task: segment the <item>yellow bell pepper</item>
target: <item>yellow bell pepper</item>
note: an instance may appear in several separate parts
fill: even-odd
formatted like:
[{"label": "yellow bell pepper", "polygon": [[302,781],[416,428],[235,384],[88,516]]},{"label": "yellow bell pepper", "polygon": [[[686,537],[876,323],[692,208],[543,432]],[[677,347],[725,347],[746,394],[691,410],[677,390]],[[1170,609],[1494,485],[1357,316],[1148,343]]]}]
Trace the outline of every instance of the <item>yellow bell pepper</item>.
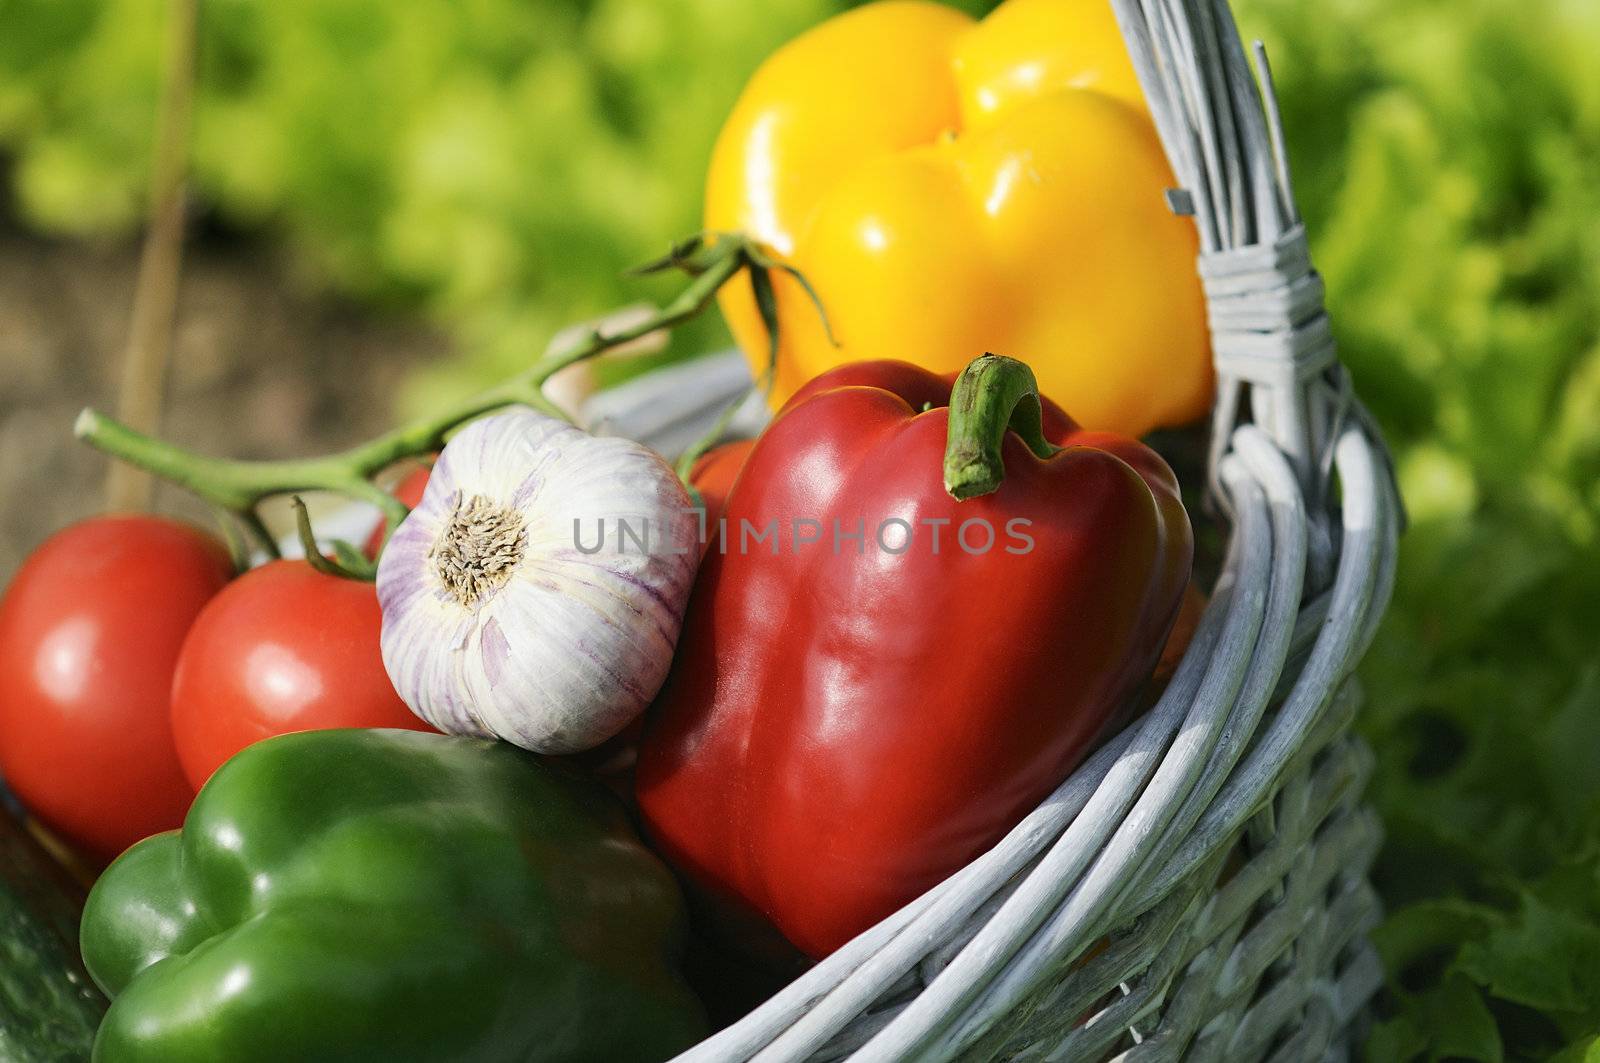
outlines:
[{"label": "yellow bell pepper", "polygon": [[[954,373],[986,350],[1029,362],[1042,390],[1087,427],[1136,434],[1192,421],[1208,410],[1213,386],[1204,303],[1195,268],[1197,237],[1192,221],[1172,215],[1162,193],[1175,185],[1107,0],[1010,0],[981,22],[928,0],[884,0],[832,18],[791,42],[768,59],[746,87],[716,145],[708,178],[706,228],[749,233],[807,276],[827,310],[837,344],[830,342],[811,303],[792,279],[776,276],[781,344],[773,400],[779,405],[806,380],[843,362],[898,357],[942,373]],[[767,336],[751,290],[735,284],[722,297],[723,314],[758,373],[768,364]]]}]

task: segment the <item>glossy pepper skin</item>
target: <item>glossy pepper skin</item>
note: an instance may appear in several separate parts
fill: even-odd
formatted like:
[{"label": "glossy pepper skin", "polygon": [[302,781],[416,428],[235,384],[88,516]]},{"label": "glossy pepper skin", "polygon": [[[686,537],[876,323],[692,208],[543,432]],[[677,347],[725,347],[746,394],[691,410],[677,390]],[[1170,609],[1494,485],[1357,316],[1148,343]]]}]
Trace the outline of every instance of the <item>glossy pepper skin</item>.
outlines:
[{"label": "glossy pepper skin", "polygon": [[[941,460],[972,432],[951,430],[951,380],[900,362],[845,365],[803,388],[756,442],[726,502],[727,538],[708,551],[693,594],[675,668],[648,721],[636,789],[648,833],[669,861],[713,898],[731,906],[728,922],[764,915],[797,947],[818,958],[919,895],[992,845],[1061,781],[1134,700],[1161,652],[1191,571],[1192,534],[1171,472],[1156,454],[1133,440],[1080,430],[1054,403],[1043,402],[1040,449],[1066,448],[1041,458],[1001,419],[989,421],[989,464],[1003,464],[1004,481],[990,494],[958,477],[959,502],[942,483]],[[984,520],[996,535],[987,553],[969,552],[958,545],[961,526]],[[745,520],[757,531],[774,518],[780,523],[781,547],[740,541]],[[910,545],[891,527],[888,553],[874,543],[879,523],[893,516],[913,526]],[[795,546],[790,530],[802,518],[827,528],[821,541]],[[846,534],[865,520],[865,548],[831,542],[834,519]],[[973,370],[1028,371],[1009,359],[980,359]],[[1020,518],[1033,545],[1026,553],[1007,527]],[[976,523],[966,542],[976,552],[985,538]],[[957,421],[973,417],[958,388]]]},{"label": "glossy pepper skin", "polygon": [[139,843],[112,865],[92,891],[81,925],[86,967],[114,1001],[95,1042],[95,1061],[122,1061],[392,1061],[660,1060],[689,1045],[702,1033],[700,1009],[668,962],[682,928],[682,899],[670,874],[635,838],[612,797],[503,743],[407,731],[351,729],[290,734],[252,745],[222,767],[198,796],[183,828]]},{"label": "glossy pepper skin", "polygon": [[[799,268],[817,290],[839,344],[831,344],[810,301],[790,278],[776,277],[781,341],[775,395],[779,405],[808,379],[846,361],[894,356],[952,375],[984,349],[1027,361],[1045,394],[1066,401],[1081,425],[1133,435],[1198,419],[1209,409],[1213,383],[1205,309],[1196,270],[1197,233],[1191,220],[1172,215],[1163,193],[1175,185],[1107,0],[1009,0],[981,22],[929,0],[885,0],[842,14],[799,37],[769,58],[750,81],[718,138],[708,176],[705,218],[708,230],[747,232]],[[731,285],[721,295],[723,313],[759,375],[769,358],[765,329],[748,286]]]}]

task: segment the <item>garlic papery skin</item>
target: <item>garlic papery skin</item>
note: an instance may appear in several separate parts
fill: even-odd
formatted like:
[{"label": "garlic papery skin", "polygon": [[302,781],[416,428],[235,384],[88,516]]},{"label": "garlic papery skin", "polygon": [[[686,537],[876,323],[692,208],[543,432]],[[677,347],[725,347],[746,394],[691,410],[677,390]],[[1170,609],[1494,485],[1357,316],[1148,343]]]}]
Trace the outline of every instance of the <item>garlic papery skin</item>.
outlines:
[{"label": "garlic papery skin", "polygon": [[[684,488],[661,456],[628,439],[595,437],[560,420],[527,409],[513,409],[473,422],[450,441],[438,459],[421,502],[397,529],[383,551],[377,573],[383,661],[398,693],[417,715],[446,733],[497,737],[538,753],[561,754],[591,749],[619,731],[648,705],[666,678],[699,559],[698,522]],[[618,535],[623,524],[636,534]]]}]

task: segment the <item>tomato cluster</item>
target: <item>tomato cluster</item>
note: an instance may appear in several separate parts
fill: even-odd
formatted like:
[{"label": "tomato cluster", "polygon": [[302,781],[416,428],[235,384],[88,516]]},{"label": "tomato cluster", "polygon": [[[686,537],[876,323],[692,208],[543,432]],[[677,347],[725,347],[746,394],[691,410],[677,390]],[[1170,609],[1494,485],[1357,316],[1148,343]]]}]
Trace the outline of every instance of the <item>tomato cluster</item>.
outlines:
[{"label": "tomato cluster", "polygon": [[[28,558],[0,597],[0,778],[35,818],[93,860],[108,861],[142,837],[179,827],[197,790],[231,756],[253,742],[288,732],[341,727],[391,727],[432,730],[398,698],[380,654],[381,613],[373,585],[319,572],[303,560],[276,560],[238,575],[222,541],[187,524],[156,516],[95,517],[57,532]],[[708,453],[693,477],[715,515],[749,447],[741,442]],[[401,479],[392,493],[409,508],[419,504],[431,471],[425,464]],[[384,544],[386,528],[380,524],[362,546],[374,559]]]},{"label": "tomato cluster", "polygon": [[32,815],[92,858],[106,861],[140,838],[179,826],[198,787],[231,755],[254,741],[285,732],[332,727],[374,726],[426,728],[395,695],[379,653],[380,612],[373,586],[320,573],[303,561],[276,561],[234,578],[228,551],[215,537],[180,522],[152,516],[105,516],[57,532],[24,563],[0,599],[0,775]]}]

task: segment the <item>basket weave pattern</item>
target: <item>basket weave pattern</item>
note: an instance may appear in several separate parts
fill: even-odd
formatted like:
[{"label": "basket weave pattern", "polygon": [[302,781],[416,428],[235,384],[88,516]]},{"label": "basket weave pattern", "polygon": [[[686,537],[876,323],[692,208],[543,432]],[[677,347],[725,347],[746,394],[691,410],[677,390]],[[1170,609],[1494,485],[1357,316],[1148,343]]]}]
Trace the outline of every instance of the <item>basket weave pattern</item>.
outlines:
[{"label": "basket weave pattern", "polygon": [[1190,649],[1157,705],[1094,754],[993,850],[821,962],[748,1016],[681,1056],[681,1061],[920,1060],[1011,1058],[1033,1060],[1320,1060],[1345,1058],[1382,973],[1365,937],[1380,915],[1366,875],[1381,836],[1374,815],[1359,803],[1372,755],[1348,730],[1361,696],[1351,673],[1372,638],[1388,599],[1402,515],[1384,445],[1340,368],[1293,197],[1270,73],[1258,44],[1253,73],[1225,0],[1111,0],[1179,185],[1168,201],[1197,224],[1219,384],[1211,448],[1211,497],[1232,528],[1226,563]]}]

